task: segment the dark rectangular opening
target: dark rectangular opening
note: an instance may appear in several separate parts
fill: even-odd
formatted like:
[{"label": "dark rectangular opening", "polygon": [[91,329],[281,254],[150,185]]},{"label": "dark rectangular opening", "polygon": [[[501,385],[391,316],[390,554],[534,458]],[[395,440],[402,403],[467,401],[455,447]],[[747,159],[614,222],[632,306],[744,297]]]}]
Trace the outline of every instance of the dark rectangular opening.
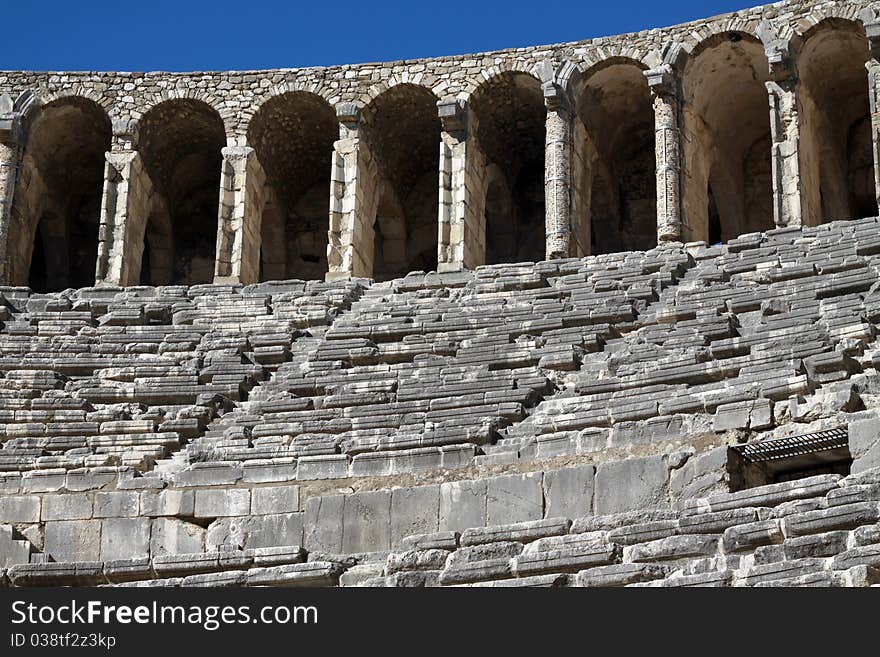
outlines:
[{"label": "dark rectangular opening", "polygon": [[848,441],[847,428],[837,428],[830,430],[771,440],[753,442],[728,448],[728,461],[727,466],[731,492],[769,484],[795,480],[820,474],[849,474],[852,462]]}]

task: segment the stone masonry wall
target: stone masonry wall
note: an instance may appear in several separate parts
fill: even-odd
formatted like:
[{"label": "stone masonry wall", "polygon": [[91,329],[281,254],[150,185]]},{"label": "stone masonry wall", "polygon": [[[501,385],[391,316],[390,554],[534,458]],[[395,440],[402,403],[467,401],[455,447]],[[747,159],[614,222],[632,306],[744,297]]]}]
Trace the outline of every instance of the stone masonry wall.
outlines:
[{"label": "stone masonry wall", "polygon": [[[300,108],[333,108],[343,127],[331,171],[328,246],[328,277],[372,275],[371,239],[377,206],[368,200],[381,182],[370,167],[365,141],[354,136],[373,119],[360,115],[398,85],[414,86],[438,102],[440,120],[445,122],[438,178],[437,267],[447,270],[483,264],[485,220],[485,180],[470,98],[507,73],[517,73],[543,88],[549,127],[545,167],[546,257],[591,253],[585,204],[582,145],[586,138],[576,106],[584,85],[608,66],[627,65],[643,72],[655,99],[657,241],[706,240],[717,236],[706,213],[708,179],[725,236],[741,233],[751,210],[741,207],[743,196],[758,194],[755,208],[773,207],[775,225],[786,226],[855,217],[874,201],[861,190],[848,202],[844,186],[863,187],[862,173],[828,170],[820,175],[824,198],[842,198],[837,204],[818,209],[810,186],[798,183],[802,176],[816,176],[804,163],[814,142],[848,126],[831,126],[818,136],[799,128],[820,125],[824,105],[813,102],[817,76],[836,74],[807,63],[821,58],[828,33],[854,51],[835,54],[856,66],[846,73],[854,109],[866,131],[873,120],[868,106],[877,76],[869,76],[878,29],[877,8],[871,2],[782,2],[692,23],[581,42],[412,61],[266,71],[174,73],[0,72],[0,141],[4,146],[4,172],[23,172],[4,179],[0,225],[0,280],[15,284],[27,283],[33,231],[46,210],[30,207],[26,188],[33,176],[25,172],[34,131],[75,104],[89,121],[113,125],[109,158],[117,163],[140,150],[162,176],[171,144],[197,141],[206,160],[221,129],[228,148],[251,148],[247,134],[265,104],[274,106],[275,120]],[[273,189],[234,193],[238,183],[223,177],[223,198],[217,211],[215,280],[248,283],[260,281],[260,216]],[[95,280],[109,284],[130,284],[138,279],[139,228],[123,224],[143,220],[116,203],[117,217],[101,217],[101,226],[122,239],[100,238],[102,252]],[[741,145],[727,137],[731,122],[752,115],[763,124],[769,107],[771,121],[755,128],[766,134],[752,160],[771,159],[773,171],[738,172]],[[729,86],[714,90],[700,76],[725,49],[750,55],[733,60]],[[703,106],[724,93],[747,97],[737,86],[749,82],[754,93],[747,112]],[[315,101],[285,104],[268,102],[288,94],[305,94]],[[163,194],[180,194],[189,182],[162,180]],[[834,164],[838,169],[874,157],[866,150]],[[753,185],[753,191],[722,188],[721,180],[739,180]],[[707,169],[709,150],[731,171]],[[696,143],[692,135],[708,129],[697,153],[682,146]],[[189,283],[211,276],[201,262]],[[117,174],[107,170],[104,183],[107,196]],[[856,143],[876,142],[876,131],[860,136]],[[260,170],[257,154],[250,153],[248,169]],[[97,252],[98,244],[76,245],[77,249]],[[810,74],[801,89],[799,65]],[[127,273],[118,265],[121,257],[131,262]],[[315,161],[326,167],[326,154],[317,154]],[[205,170],[193,185],[210,180]],[[166,150],[158,156],[151,151],[161,143]],[[769,79],[766,90],[753,81]],[[105,150],[96,140],[88,148]],[[186,275],[187,263],[175,264]],[[764,217],[762,229],[774,226]],[[106,129],[95,124],[95,136]]]}]

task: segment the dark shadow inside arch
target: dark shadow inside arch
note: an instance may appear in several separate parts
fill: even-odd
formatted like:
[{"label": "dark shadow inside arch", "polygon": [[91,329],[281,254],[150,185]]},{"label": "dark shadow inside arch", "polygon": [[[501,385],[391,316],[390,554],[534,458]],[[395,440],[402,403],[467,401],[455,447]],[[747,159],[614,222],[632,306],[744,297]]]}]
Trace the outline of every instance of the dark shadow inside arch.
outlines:
[{"label": "dark shadow inside arch", "polygon": [[267,177],[267,201],[261,217],[261,235],[260,280],[298,279],[322,279],[327,270],[327,248],[329,221],[330,174],[333,145],[338,138],[338,122],[333,108],[321,97],[307,92],[289,92],[267,100],[252,119],[248,131],[248,144],[254,148]]},{"label": "dark shadow inside arch", "polygon": [[402,84],[393,87],[379,95],[365,108],[366,138],[377,163],[376,196],[373,242],[373,279],[380,281],[400,277],[417,270],[430,271],[437,269],[438,161],[441,128],[436,106],[437,98],[426,88],[410,84]]},{"label": "dark shadow inside arch", "polygon": [[[576,180],[574,184],[590,188],[589,221],[574,221],[575,225],[589,226],[592,237],[590,252],[596,254],[635,250],[647,250],[656,246],[656,187],[654,117],[652,100],[642,66],[629,60],[613,61],[587,77],[577,99],[578,115],[585,129],[585,143],[576,143],[573,148],[580,149],[586,162],[582,180]],[[587,235],[577,237],[582,241]]]},{"label": "dark shadow inside arch", "polygon": [[808,222],[814,224],[837,219],[848,219],[877,215],[867,71],[865,65],[869,57],[868,43],[861,25],[843,20],[831,19],[822,22],[806,35],[797,55],[797,62],[801,83],[800,102],[802,174],[809,212]]},{"label": "dark shadow inside arch", "polygon": [[[139,149],[158,198],[153,200],[153,206],[159,205],[167,209],[169,232],[163,236],[171,242],[163,248],[173,253],[173,262],[162,264],[161,269],[168,265],[167,273],[157,274],[157,242],[150,244],[150,281],[154,284],[170,283],[188,285],[212,282],[216,248],[221,157],[221,150],[226,142],[224,126],[218,113],[203,102],[191,99],[176,99],[163,102],[149,110],[139,123]],[[152,214],[143,239],[150,242]]]},{"label": "dark shadow inside arch", "polygon": [[684,116],[683,131],[686,167],[684,183],[684,210],[691,233],[684,238],[712,241],[726,241],[745,233],[768,230],[774,227],[770,124],[766,84],[769,74],[769,67],[763,45],[753,36],[737,33],[724,33],[712,37],[696,48],[685,67],[683,78]]},{"label": "dark shadow inside arch", "polygon": [[515,72],[504,72],[483,83],[472,95],[470,105],[477,119],[477,141],[487,161],[482,175],[486,247],[485,264],[543,260],[545,256],[544,157],[546,113],[540,83],[531,75]]},{"label": "dark shadow inside arch", "polygon": [[44,293],[48,291],[48,278],[46,254],[42,232],[38,226],[35,234],[33,250],[31,257],[30,273],[28,279],[28,286],[35,292],[40,293]]},{"label": "dark shadow inside arch", "polygon": [[95,279],[105,154],[110,148],[111,134],[110,121],[103,109],[91,100],[71,96],[51,102],[42,109],[30,129],[24,152],[23,169],[16,192],[13,213],[15,220],[9,234],[10,244],[17,245],[11,259],[11,280],[17,284],[28,284],[35,290],[46,292],[92,286]]}]

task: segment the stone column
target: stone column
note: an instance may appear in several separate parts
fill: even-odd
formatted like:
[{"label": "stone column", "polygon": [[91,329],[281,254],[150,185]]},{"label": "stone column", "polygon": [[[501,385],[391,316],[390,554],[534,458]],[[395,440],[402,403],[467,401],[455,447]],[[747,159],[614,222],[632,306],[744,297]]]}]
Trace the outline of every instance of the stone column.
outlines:
[{"label": "stone column", "polygon": [[542,85],[546,109],[545,138],[545,259],[565,258],[571,256],[571,187],[571,115],[570,106],[563,90],[553,83],[549,82]]},{"label": "stone column", "polygon": [[476,235],[472,234],[479,221],[473,214],[474,206],[471,201],[467,181],[467,150],[474,140],[468,141],[468,110],[464,101],[453,99],[438,102],[438,114],[442,126],[439,166],[438,264],[438,271],[454,271],[479,264],[483,259],[475,253]]},{"label": "stone column", "polygon": [[874,168],[875,191],[878,207],[880,207],[880,21],[866,21],[864,25],[870,48],[870,57],[866,64],[868,72],[869,98],[870,105]]},{"label": "stone column", "polygon": [[337,105],[337,116],[340,122],[340,138],[335,142],[331,166],[330,208],[328,243],[328,266],[327,281],[353,277],[371,277],[373,264],[373,224],[378,203],[376,177],[376,166],[368,144],[361,133],[363,129],[359,106],[349,103]]},{"label": "stone column", "polygon": [[262,214],[265,203],[265,174],[256,156],[254,149],[248,146],[227,146],[222,149],[222,165],[220,187],[214,283],[219,284],[239,283],[243,285],[259,282],[261,229]]},{"label": "stone column", "polygon": [[767,48],[766,52],[770,67],[770,78],[766,83],[769,98],[771,133],[771,151],[774,222],[777,227],[797,226],[810,222],[809,201],[803,192],[804,188],[803,173],[801,165],[799,108],[799,82],[793,63],[789,58],[787,46],[779,44]]},{"label": "stone column", "polygon": [[19,115],[13,111],[12,100],[4,94],[0,99],[0,284],[11,285],[11,267],[7,242],[11,226],[13,201],[18,174],[21,164],[22,146],[24,139]]},{"label": "stone column", "polygon": [[658,243],[680,241],[684,238],[682,214],[682,163],[681,102],[679,85],[673,68],[668,64],[664,64],[659,67],[645,72],[654,100],[656,177],[657,193],[657,231]]},{"label": "stone column", "polygon": [[149,215],[152,183],[144,167],[141,156],[134,148],[134,124],[126,121],[114,121],[113,128],[114,137],[111,151],[105,154],[105,170],[98,239],[98,252],[95,277],[97,285],[110,285],[129,286],[139,284],[146,226]]}]

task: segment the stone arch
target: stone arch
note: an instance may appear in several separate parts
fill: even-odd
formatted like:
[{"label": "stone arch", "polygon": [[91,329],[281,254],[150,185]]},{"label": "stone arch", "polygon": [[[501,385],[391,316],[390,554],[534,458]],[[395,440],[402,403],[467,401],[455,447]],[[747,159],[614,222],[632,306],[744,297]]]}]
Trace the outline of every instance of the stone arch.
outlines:
[{"label": "stone arch", "polygon": [[502,79],[513,76],[523,75],[534,79],[539,86],[544,82],[552,79],[553,71],[552,65],[546,61],[533,61],[506,59],[490,67],[484,69],[476,76],[467,77],[458,96],[459,99],[469,102],[472,96],[487,85],[497,83],[498,79]]},{"label": "stone arch", "polygon": [[402,83],[389,87],[363,108],[362,128],[367,150],[374,158],[374,173],[371,185],[374,202],[365,217],[369,245],[364,245],[365,252],[373,257],[372,272],[375,280],[389,280],[415,270],[435,270],[437,266],[439,151],[441,126],[437,113],[437,97],[426,87],[410,83]]},{"label": "stone arch", "polygon": [[775,35],[770,34],[761,20],[732,16],[722,21],[708,23],[697,27],[679,41],[684,53],[688,59],[694,59],[702,53],[734,38],[738,38],[756,42],[763,46],[770,45],[765,39],[772,40]]},{"label": "stone arch", "polygon": [[391,76],[372,85],[361,98],[365,107],[369,107],[372,103],[382,95],[398,86],[407,85],[411,85],[417,87],[422,87],[437,95],[435,90],[441,82],[437,75],[424,71],[413,73],[406,71],[402,71],[401,73]]},{"label": "stone arch", "polygon": [[[98,233],[106,152],[110,149],[112,135],[111,122],[104,108],[92,99],[78,95],[60,95],[36,106],[32,104],[27,137],[24,147],[21,174],[18,179],[8,240],[10,254],[10,279],[14,284],[27,285],[33,271],[38,280],[33,281],[35,291],[42,292],[94,285],[98,245]],[[39,235],[41,244],[35,249],[35,238]],[[35,250],[40,261],[32,260]]]},{"label": "stone arch", "polygon": [[247,138],[266,174],[266,185],[270,192],[262,212],[261,231],[261,279],[293,278],[312,279],[322,278],[327,270],[327,238],[329,226],[330,175],[333,145],[340,135],[335,111],[324,97],[311,92],[293,90],[274,96],[262,103],[248,125]]},{"label": "stone arch", "polygon": [[851,22],[855,22],[865,16],[870,17],[874,12],[860,3],[826,3],[814,6],[796,22],[787,22],[779,25],[779,39],[790,40],[797,49],[797,42],[801,42],[819,25],[829,19],[836,19]]},{"label": "stone arch", "polygon": [[801,143],[801,173],[805,193],[812,195],[807,206],[813,209],[813,216],[805,218],[805,223],[816,224],[825,221],[877,215],[877,208],[874,180],[868,77],[865,65],[870,56],[868,43],[862,25],[858,22],[837,18],[825,18],[804,32],[795,42],[795,57],[800,80],[799,97],[799,112]]},{"label": "stone arch", "polygon": [[235,132],[237,120],[237,111],[224,103],[223,98],[212,92],[187,86],[183,81],[178,81],[179,86],[164,90],[159,93],[150,94],[145,97],[141,110],[133,110],[130,114],[130,118],[139,122],[158,107],[174,101],[187,102],[195,106],[202,106],[216,114],[222,124],[225,137],[233,142],[235,138]]},{"label": "stone arch", "polygon": [[683,236],[685,240],[707,240],[712,243],[728,240],[744,233],[771,229],[773,225],[770,127],[766,83],[769,77],[769,65],[763,43],[751,33],[730,31],[716,33],[696,45],[687,58],[682,76],[684,167],[683,211],[684,219]]},{"label": "stone arch", "polygon": [[[529,73],[507,70],[490,77],[471,94],[469,104],[474,126],[474,167],[477,172],[475,183],[483,188],[474,191],[484,202],[478,232],[485,236],[487,228],[487,216],[493,213],[491,208],[509,208],[507,216],[492,217],[495,224],[506,223],[507,232],[515,236],[507,252],[493,248],[492,259],[488,260],[484,249],[484,262],[491,264],[502,262],[537,261],[544,259],[545,233],[544,190],[544,158],[546,114],[540,80]],[[505,182],[490,189],[490,171],[499,171]],[[499,194],[503,189],[508,196],[506,200],[490,199],[488,193]]]},{"label": "stone arch", "polygon": [[[173,260],[169,282],[188,285],[211,282],[214,275],[221,162],[221,150],[226,142],[223,120],[215,109],[201,101],[190,98],[174,98],[159,103],[150,108],[138,122],[138,149],[143,159],[144,167],[153,185],[152,213],[160,212],[156,208],[164,205],[170,218]],[[135,251],[144,249],[141,241]]]},{"label": "stone arch", "polygon": [[577,119],[573,151],[584,163],[574,185],[589,195],[584,205],[588,218],[579,222],[579,229],[586,234],[576,236],[579,242],[590,244],[589,252],[595,254],[634,250],[647,250],[656,246],[656,190],[653,103],[644,72],[646,67],[640,60],[619,56],[597,62],[587,69],[573,89]]}]

